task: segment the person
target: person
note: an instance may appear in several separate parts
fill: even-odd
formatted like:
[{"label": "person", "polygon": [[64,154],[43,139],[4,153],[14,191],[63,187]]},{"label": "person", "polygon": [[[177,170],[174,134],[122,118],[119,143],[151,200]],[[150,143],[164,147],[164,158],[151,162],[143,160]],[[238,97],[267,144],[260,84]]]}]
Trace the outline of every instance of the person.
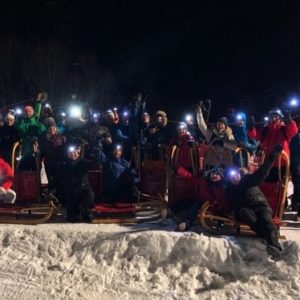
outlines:
[{"label": "person", "polygon": [[154,115],[151,119],[152,119],[152,123],[150,127],[149,128],[149,134],[147,142],[150,149],[150,155],[152,160],[164,160],[164,157],[165,153],[163,153],[163,147],[169,145],[171,139],[171,135],[169,131],[167,114],[163,111],[159,110]]},{"label": "person", "polygon": [[210,147],[206,155],[205,162],[205,168],[209,169],[219,165],[230,165],[232,162],[231,152],[236,149],[236,144],[234,140],[234,136],[232,130],[228,125],[228,122],[226,117],[219,118],[215,126],[208,128],[203,116],[201,105],[197,105],[196,109],[198,125],[199,129],[204,136],[207,143]]},{"label": "person", "polygon": [[9,164],[1,157],[0,158],[0,202],[9,203],[14,203],[16,199],[16,193],[11,188],[13,184],[13,172]]},{"label": "person", "polygon": [[64,148],[66,144],[66,137],[61,134],[58,129],[54,124],[48,128],[47,132],[41,140],[40,149],[41,147],[41,159],[44,159],[45,169],[47,175],[48,181],[48,187],[50,191],[53,187],[53,182],[56,171],[59,164],[64,161],[65,157]]},{"label": "person", "polygon": [[242,176],[238,169],[228,169],[226,172],[226,188],[227,196],[232,205],[237,219],[248,224],[255,233],[266,240],[267,244],[267,250],[270,255],[275,258],[280,258],[282,252],[282,248],[278,240],[278,231],[272,220],[272,215],[273,213],[266,197],[260,189],[259,187],[267,177],[275,161],[280,157],[283,147],[282,145],[276,145],[268,157],[263,164],[255,173]]},{"label": "person", "polygon": [[180,150],[178,159],[178,163],[182,166],[190,171],[194,170],[193,169],[193,166],[191,153],[191,149],[194,145],[195,144],[195,140],[193,136],[188,132],[187,124],[183,122],[180,122],[177,128],[178,132],[178,137],[177,137],[171,141],[171,145],[177,145]]},{"label": "person", "polygon": [[46,101],[47,97],[47,93],[39,93],[36,100],[35,110],[32,106],[28,105],[25,107],[25,111],[26,117],[16,122],[16,126],[19,136],[22,141],[22,158],[20,162],[19,169],[22,170],[36,170],[37,168],[36,156],[37,152],[37,146],[40,139],[46,131],[44,124],[39,121],[42,105],[42,103]]},{"label": "person", "polygon": [[233,127],[233,132],[235,141],[238,146],[242,148],[242,152],[235,153],[233,156],[233,161],[234,165],[241,168],[243,167],[247,167],[249,162],[248,163],[248,159],[247,152],[251,155],[253,155],[257,149],[259,145],[259,141],[257,141],[254,139],[250,138],[248,133],[248,129],[246,126],[246,120],[247,122],[246,114],[242,112],[240,112],[236,114],[235,123]]},{"label": "person", "polygon": [[75,222],[89,222],[93,219],[92,210],[92,204],[93,204],[95,195],[90,185],[88,178],[88,171],[92,169],[95,165],[100,163],[100,155],[98,149],[95,149],[93,158],[91,160],[87,160],[81,157],[82,146],[82,141],[78,139],[71,144],[68,144],[67,153],[67,160],[62,163],[58,166],[56,175],[54,179],[54,187],[53,191],[50,191],[50,194],[56,194],[59,201],[67,208],[67,221],[74,223]]},{"label": "person", "polygon": [[15,117],[13,113],[12,112],[8,112],[5,117],[5,123],[4,125],[0,127],[0,153],[4,160],[10,164],[11,166],[12,162],[12,152],[15,142],[19,141],[19,136],[18,131],[15,124]]},{"label": "person", "polygon": [[297,211],[299,216],[300,216],[300,131],[298,131],[298,133],[291,139],[290,146],[290,153],[291,171],[291,175],[292,181],[294,188],[294,192],[293,192],[291,204],[292,210]]},{"label": "person", "polygon": [[224,190],[224,169],[221,167],[216,167],[206,172],[205,176],[202,175],[198,176],[194,176],[187,170],[180,165],[179,169],[177,164],[175,164],[174,168],[177,169],[176,173],[180,176],[193,183],[197,188],[197,193],[194,198],[190,199],[186,201],[172,204],[170,208],[175,213],[182,210],[186,210],[184,218],[179,222],[178,227],[179,230],[182,231],[189,229],[193,222],[196,218],[201,207],[206,201],[210,201],[215,207],[217,211],[224,215],[230,212],[230,207],[229,203],[226,198]]},{"label": "person", "polygon": [[[294,136],[297,134],[298,130],[296,123],[291,116],[291,112],[287,111],[285,117],[279,108],[273,108],[268,112],[269,120],[267,125],[261,131],[257,130],[254,135],[256,139],[260,141],[262,149],[266,152],[266,158],[271,154],[273,147],[277,144],[283,145],[283,149],[287,154],[289,158],[290,152],[289,145],[292,138]],[[275,162],[270,174],[266,180],[270,182],[274,182],[278,181],[278,162]],[[281,169],[283,174],[286,163],[283,158],[281,161]]]},{"label": "person", "polygon": [[132,202],[137,195],[138,173],[130,166],[129,162],[122,157],[123,149],[121,145],[117,144],[113,146],[112,151],[110,155],[105,155],[102,151],[101,156],[101,161],[103,168],[103,197],[105,202],[114,203],[120,200],[124,200]]}]

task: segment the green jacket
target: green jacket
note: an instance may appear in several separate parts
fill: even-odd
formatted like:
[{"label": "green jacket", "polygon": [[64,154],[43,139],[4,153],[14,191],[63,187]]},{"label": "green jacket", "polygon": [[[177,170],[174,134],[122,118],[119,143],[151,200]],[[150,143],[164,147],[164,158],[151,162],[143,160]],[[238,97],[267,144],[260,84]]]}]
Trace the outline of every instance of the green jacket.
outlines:
[{"label": "green jacket", "polygon": [[44,124],[39,121],[39,119],[41,112],[42,104],[40,103],[36,103],[35,107],[35,111],[34,115],[30,118],[28,118],[22,119],[16,122],[16,127],[18,131],[20,138],[22,142],[23,150],[23,156],[30,155],[34,154],[33,153],[33,148],[32,146],[33,142],[33,138],[37,138],[39,140],[46,131],[46,128]]}]

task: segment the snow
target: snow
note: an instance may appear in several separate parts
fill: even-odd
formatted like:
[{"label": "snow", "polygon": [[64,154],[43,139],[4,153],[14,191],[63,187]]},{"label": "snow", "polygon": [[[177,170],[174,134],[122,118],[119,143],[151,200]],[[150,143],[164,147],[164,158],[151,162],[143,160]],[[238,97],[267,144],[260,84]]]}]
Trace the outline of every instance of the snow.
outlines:
[{"label": "snow", "polygon": [[275,262],[266,253],[266,245],[262,240],[254,238],[216,237],[194,232],[180,233],[174,231],[174,224],[170,221],[166,227],[159,224],[143,224],[127,226],[113,225],[69,224],[47,224],[36,226],[10,225],[1,225],[0,238],[0,299],[144,299],[300,299],[300,274],[299,251],[300,242],[299,229],[295,228],[283,229],[281,233],[289,239],[281,241],[285,249],[283,260]]}]

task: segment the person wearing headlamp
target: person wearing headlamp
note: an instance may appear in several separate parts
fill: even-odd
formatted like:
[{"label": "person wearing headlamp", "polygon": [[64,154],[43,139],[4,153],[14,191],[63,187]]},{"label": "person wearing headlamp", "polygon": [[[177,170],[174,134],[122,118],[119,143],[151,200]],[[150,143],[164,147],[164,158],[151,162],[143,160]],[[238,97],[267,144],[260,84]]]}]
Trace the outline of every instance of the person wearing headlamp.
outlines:
[{"label": "person wearing headlamp", "polygon": [[[289,145],[292,138],[294,136],[297,134],[298,130],[296,122],[292,119],[290,111],[286,111],[285,116],[279,108],[274,108],[269,111],[268,115],[269,119],[267,126],[263,127],[261,131],[257,129],[255,135],[256,139],[260,141],[262,149],[266,152],[266,158],[270,155],[275,145],[279,144],[283,145],[283,149],[290,157],[290,149]],[[278,181],[278,162],[275,162],[267,181],[272,182]],[[284,173],[284,168],[286,164],[285,160],[282,158],[281,163],[282,168],[281,169]]]},{"label": "person wearing headlamp", "polygon": [[127,160],[123,158],[123,148],[120,144],[116,144],[112,146],[111,153],[108,155],[104,154],[104,152],[101,153],[101,161],[103,168],[103,191],[104,201],[111,203],[115,203],[118,201],[133,201],[137,196],[138,173],[132,168]]},{"label": "person wearing headlamp", "polygon": [[29,105],[25,107],[25,118],[16,121],[16,127],[18,131],[20,139],[22,140],[22,144],[23,156],[20,162],[19,169],[22,170],[36,170],[37,166],[36,161],[36,146],[43,135],[46,131],[46,128],[43,123],[39,120],[41,112],[42,105],[47,99],[47,93],[39,93],[37,97],[36,102],[35,109]]},{"label": "person wearing headlamp", "polygon": [[50,192],[56,195],[61,203],[67,208],[67,221],[72,222],[90,222],[92,219],[92,206],[95,195],[90,185],[88,178],[88,172],[98,164],[100,163],[100,154],[98,149],[94,149],[93,155],[91,155],[91,160],[87,160],[81,157],[81,154],[84,143],[81,139],[76,139],[67,145],[67,159],[58,166],[56,175],[54,179],[54,189]]},{"label": "person wearing headlamp", "polygon": [[283,145],[276,145],[261,167],[253,174],[242,174],[238,168],[229,168],[226,172],[226,187],[227,197],[233,206],[237,220],[244,222],[249,225],[254,232],[260,237],[264,238],[267,243],[267,250],[269,254],[275,258],[280,258],[282,252],[282,248],[278,240],[278,231],[273,223],[272,218],[273,212],[266,197],[260,189],[259,187],[266,179],[275,161],[279,158],[283,148]]}]

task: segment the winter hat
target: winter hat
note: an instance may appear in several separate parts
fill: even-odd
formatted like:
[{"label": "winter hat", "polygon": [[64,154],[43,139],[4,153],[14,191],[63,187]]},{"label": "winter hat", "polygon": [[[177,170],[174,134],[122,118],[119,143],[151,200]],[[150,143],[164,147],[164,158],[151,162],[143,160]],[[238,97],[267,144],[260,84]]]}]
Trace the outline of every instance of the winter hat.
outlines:
[{"label": "winter hat", "polygon": [[270,115],[278,115],[282,118],[284,118],[284,116],[281,110],[282,109],[277,108],[273,108],[267,113]]},{"label": "winter hat", "polygon": [[236,114],[236,121],[244,121],[242,122],[246,123],[246,114],[244,112],[240,112]]},{"label": "winter hat", "polygon": [[187,129],[187,124],[184,122],[179,122],[178,126],[178,130],[186,128],[184,129]]},{"label": "winter hat", "polygon": [[14,120],[15,118],[14,114],[10,112],[8,112],[5,117],[5,120],[11,119]]},{"label": "winter hat", "polygon": [[216,173],[220,175],[223,180],[224,176],[224,169],[221,167],[217,166],[211,169],[206,172],[205,173],[205,177],[208,178],[209,178],[209,177],[212,173]]},{"label": "winter hat", "polygon": [[224,123],[227,128],[228,124],[228,119],[226,117],[222,117],[218,119],[218,122]]}]

